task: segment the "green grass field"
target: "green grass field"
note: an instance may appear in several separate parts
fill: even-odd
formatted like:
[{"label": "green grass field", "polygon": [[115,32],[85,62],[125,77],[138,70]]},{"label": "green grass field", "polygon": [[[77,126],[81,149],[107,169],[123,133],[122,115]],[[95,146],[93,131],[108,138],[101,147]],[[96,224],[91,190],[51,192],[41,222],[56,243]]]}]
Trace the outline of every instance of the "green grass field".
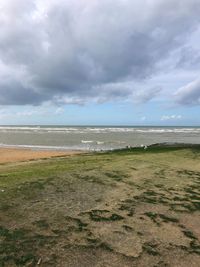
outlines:
[{"label": "green grass field", "polygon": [[101,153],[94,153],[19,163],[0,164],[0,267],[15,266],[102,267],[129,267],[133,266],[146,267],[179,267],[200,267],[200,147],[187,148],[175,147],[158,147],[145,149],[140,148]]}]

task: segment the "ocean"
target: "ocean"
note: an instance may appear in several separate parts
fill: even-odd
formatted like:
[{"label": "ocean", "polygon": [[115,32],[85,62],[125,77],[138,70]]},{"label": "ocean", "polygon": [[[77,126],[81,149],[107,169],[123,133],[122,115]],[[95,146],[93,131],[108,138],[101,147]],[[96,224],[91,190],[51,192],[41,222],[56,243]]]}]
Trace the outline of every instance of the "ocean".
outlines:
[{"label": "ocean", "polygon": [[74,150],[96,150],[94,151],[122,148],[128,146],[135,146],[148,145],[156,143],[168,142],[187,143],[191,143],[200,144],[200,127],[156,127],[122,126],[71,126],[0,126],[0,147],[20,147],[36,149]]}]

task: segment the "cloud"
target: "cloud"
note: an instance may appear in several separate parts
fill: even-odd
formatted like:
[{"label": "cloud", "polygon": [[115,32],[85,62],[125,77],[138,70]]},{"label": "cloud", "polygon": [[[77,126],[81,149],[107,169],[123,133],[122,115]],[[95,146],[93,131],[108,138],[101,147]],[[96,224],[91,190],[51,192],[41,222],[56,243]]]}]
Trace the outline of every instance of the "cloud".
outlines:
[{"label": "cloud", "polygon": [[39,117],[46,119],[58,118],[63,116],[65,112],[65,108],[55,105],[49,105],[49,103],[46,104],[39,107],[38,106],[34,106],[26,105],[26,107],[18,106],[14,106],[12,107],[8,105],[3,108],[0,107],[0,120],[6,124],[8,120],[9,121],[15,121],[18,123],[22,123],[22,125],[24,121],[31,121],[35,124],[34,120],[38,121],[37,120],[38,116]]},{"label": "cloud", "polygon": [[64,113],[64,109],[62,107],[58,107],[55,111],[56,116],[57,115],[60,115]]},{"label": "cloud", "polygon": [[164,115],[161,117],[161,121],[172,120],[178,120],[182,118],[182,116],[180,115]]},{"label": "cloud", "polygon": [[133,100],[135,103],[139,103],[139,104],[148,102],[154,98],[154,97],[158,96],[162,89],[159,87],[153,87],[151,88],[141,89],[135,92],[134,92],[133,96]]},{"label": "cloud", "polygon": [[[2,0],[0,4],[0,105],[23,105],[27,104],[38,105],[46,101],[51,101],[57,103],[68,103],[83,104],[88,101],[100,102],[122,100],[131,98],[135,103],[144,103],[157,96],[161,90],[144,87],[141,91],[137,89],[137,84],[146,81],[158,72],[163,61],[170,56],[173,51],[185,45],[190,34],[195,31],[199,21],[200,6],[198,0],[182,0],[157,1],[149,0],[136,1],[128,0],[111,0],[93,1],[85,0],[75,1],[53,0],[49,1],[45,0]],[[127,84],[134,85],[128,88]]]},{"label": "cloud", "polygon": [[200,79],[198,79],[180,88],[176,91],[175,96],[177,103],[181,104],[182,105],[199,105],[200,103]]},{"label": "cloud", "polygon": [[199,69],[200,65],[200,51],[198,49],[194,49],[191,47],[183,47],[180,51],[180,55],[179,59],[177,63],[177,67],[180,68],[189,69],[196,70],[194,69]]}]

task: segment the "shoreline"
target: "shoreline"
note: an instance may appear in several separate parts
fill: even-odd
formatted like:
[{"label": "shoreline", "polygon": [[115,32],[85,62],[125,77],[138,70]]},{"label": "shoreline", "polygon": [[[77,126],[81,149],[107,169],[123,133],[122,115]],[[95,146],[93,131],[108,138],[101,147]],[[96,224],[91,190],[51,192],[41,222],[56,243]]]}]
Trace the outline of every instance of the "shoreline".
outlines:
[{"label": "shoreline", "polygon": [[155,143],[147,146],[145,145],[137,146],[133,146],[116,149],[112,149],[96,151],[92,150],[69,150],[60,148],[60,149],[56,147],[55,149],[49,149],[30,147],[20,146],[22,147],[16,146],[0,146],[0,164],[8,163],[23,162],[33,160],[37,160],[58,157],[62,157],[82,154],[91,152],[102,153],[100,152],[107,153],[112,152],[139,151],[145,151],[145,150],[149,151],[149,150],[170,148],[177,149],[192,148],[196,148],[200,149],[200,144],[180,143],[176,143],[166,142],[164,143]]}]

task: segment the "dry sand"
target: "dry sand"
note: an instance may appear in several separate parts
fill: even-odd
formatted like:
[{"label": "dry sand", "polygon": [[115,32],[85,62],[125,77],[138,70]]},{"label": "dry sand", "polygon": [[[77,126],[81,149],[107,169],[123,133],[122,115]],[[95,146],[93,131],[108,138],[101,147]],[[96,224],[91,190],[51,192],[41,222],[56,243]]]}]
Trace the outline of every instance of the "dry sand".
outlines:
[{"label": "dry sand", "polygon": [[23,149],[19,148],[0,148],[0,163],[4,163],[15,162],[40,159],[55,157],[60,156],[67,156],[83,153],[80,151],[59,151],[39,150]]}]

